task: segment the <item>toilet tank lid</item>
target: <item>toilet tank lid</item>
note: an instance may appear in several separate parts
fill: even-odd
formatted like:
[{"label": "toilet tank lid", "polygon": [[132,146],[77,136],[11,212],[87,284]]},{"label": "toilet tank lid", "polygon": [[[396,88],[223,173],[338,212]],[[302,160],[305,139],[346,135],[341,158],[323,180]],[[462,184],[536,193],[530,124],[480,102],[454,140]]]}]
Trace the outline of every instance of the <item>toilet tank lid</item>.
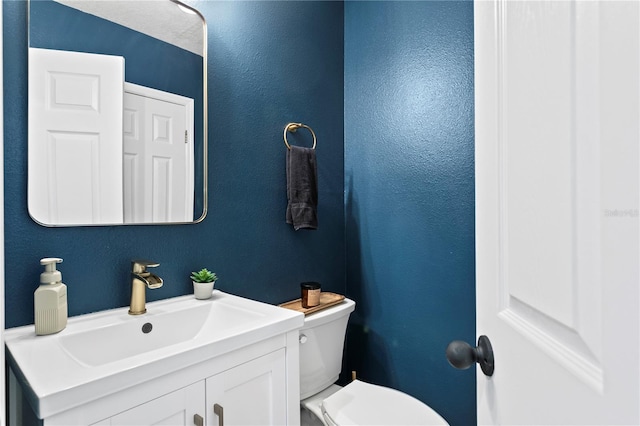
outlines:
[{"label": "toilet tank lid", "polygon": [[449,425],[446,421],[430,407],[415,398],[396,390],[363,382],[356,379],[342,389],[322,401],[323,415],[336,425]]},{"label": "toilet tank lid", "polygon": [[345,298],[342,302],[314,313],[305,316],[304,323],[302,330],[319,326],[326,323],[333,321],[342,316],[347,316],[355,310],[355,303],[352,299]]}]

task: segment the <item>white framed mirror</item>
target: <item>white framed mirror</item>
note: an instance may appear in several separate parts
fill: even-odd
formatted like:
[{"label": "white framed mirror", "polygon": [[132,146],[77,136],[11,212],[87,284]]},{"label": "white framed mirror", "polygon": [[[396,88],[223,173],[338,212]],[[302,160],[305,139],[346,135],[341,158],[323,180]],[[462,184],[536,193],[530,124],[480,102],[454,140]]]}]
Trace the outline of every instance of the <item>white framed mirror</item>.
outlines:
[{"label": "white framed mirror", "polygon": [[194,9],[174,0],[36,0],[29,2],[28,189],[28,206],[31,217],[43,226],[71,226],[139,224],[195,223],[204,219],[207,211],[207,169],[206,24],[202,15]]}]

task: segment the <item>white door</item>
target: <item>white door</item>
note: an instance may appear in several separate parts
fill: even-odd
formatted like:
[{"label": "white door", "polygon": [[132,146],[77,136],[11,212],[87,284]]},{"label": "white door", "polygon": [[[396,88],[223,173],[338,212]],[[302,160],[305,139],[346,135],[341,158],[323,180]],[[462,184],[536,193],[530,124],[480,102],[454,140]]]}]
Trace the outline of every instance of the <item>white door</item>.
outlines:
[{"label": "white door", "polygon": [[488,378],[477,368],[478,423],[483,424],[566,424],[640,424],[639,281],[639,177],[640,11],[638,2],[516,1],[475,1],[476,182],[477,334],[490,337],[495,355],[495,374]]},{"label": "white door", "polygon": [[252,425],[287,425],[286,377],[285,368],[285,350],[281,349],[233,368],[210,378],[206,379],[206,392],[207,406],[206,425],[211,426],[223,424],[227,426]]},{"label": "white door", "polygon": [[144,87],[126,83],[124,98],[124,149],[125,223],[175,222],[191,222],[193,218],[194,184],[193,167],[194,156],[193,143],[193,101],[190,99]]},{"label": "white door", "polygon": [[124,77],[124,57],[42,49],[29,48],[28,175],[28,205],[31,216],[40,223],[66,225],[78,224],[119,223],[123,222],[122,177],[122,104]]}]

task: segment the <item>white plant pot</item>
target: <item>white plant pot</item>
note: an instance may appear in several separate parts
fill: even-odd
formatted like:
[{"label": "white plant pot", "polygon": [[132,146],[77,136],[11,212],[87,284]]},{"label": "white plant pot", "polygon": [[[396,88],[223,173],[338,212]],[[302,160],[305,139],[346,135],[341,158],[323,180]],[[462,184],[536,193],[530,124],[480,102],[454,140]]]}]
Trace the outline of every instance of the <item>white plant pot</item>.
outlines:
[{"label": "white plant pot", "polygon": [[212,292],[214,287],[214,282],[207,283],[203,283],[193,282],[194,294],[196,299],[208,299],[212,296]]}]

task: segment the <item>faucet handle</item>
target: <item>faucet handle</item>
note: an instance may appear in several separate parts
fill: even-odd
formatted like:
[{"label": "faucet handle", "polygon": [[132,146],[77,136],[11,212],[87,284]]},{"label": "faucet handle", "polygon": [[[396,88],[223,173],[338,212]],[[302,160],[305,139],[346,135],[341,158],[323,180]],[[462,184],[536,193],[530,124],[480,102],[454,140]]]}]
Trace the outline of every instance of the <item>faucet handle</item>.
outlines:
[{"label": "faucet handle", "polygon": [[158,267],[160,264],[157,262],[152,262],[152,261],[137,259],[139,260],[132,260],[131,265],[132,263],[132,272],[135,273],[142,273],[146,271],[146,268],[154,267]]}]

